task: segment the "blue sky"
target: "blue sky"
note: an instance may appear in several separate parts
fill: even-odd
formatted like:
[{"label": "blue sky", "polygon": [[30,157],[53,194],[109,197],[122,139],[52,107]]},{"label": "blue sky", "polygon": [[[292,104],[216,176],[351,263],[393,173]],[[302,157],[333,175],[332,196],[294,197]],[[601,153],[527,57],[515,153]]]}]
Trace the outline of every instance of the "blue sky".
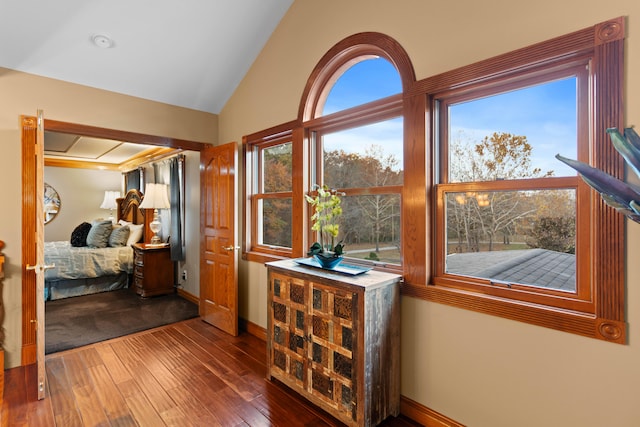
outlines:
[{"label": "blue sky", "polygon": [[[576,159],[576,79],[570,78],[452,106],[451,111],[451,136],[461,131],[478,142],[484,137],[496,132],[504,132],[526,136],[528,141],[533,146],[532,167],[539,167],[544,171],[553,170],[556,176],[575,175],[574,171],[553,157],[558,153]],[[398,73],[388,61],[380,58],[362,61],[347,70],[338,80],[329,94],[323,113],[327,114],[401,92],[402,88]],[[402,134],[402,120],[398,119],[361,128],[325,138],[326,149],[342,149],[348,152],[363,153],[368,146],[375,144],[383,147],[385,154],[392,154],[402,160],[402,142],[398,140]]]},{"label": "blue sky", "polygon": [[385,59],[379,58],[361,61],[350,68],[337,80],[330,92],[322,114],[328,114],[399,93],[402,91],[401,81],[395,67]]},{"label": "blue sky", "polygon": [[[387,60],[379,58],[362,61],[349,68],[337,81],[328,96],[323,113],[328,114],[378,99],[400,93],[402,89],[400,78],[395,68]],[[366,149],[372,145],[379,145],[383,150],[384,155],[393,155],[400,161],[398,166],[402,169],[402,142],[403,120],[399,118],[325,136],[324,142],[326,150],[335,150],[340,149],[350,153],[365,153]]]},{"label": "blue sky", "polygon": [[555,176],[575,175],[575,171],[553,157],[558,153],[566,157],[575,159],[577,155],[576,116],[576,82],[574,77],[552,82],[465,103],[457,104],[451,107],[451,133],[454,137],[460,131],[478,141],[494,132],[505,132],[526,137],[533,148],[532,157],[532,166],[541,168],[545,172],[553,169]]}]

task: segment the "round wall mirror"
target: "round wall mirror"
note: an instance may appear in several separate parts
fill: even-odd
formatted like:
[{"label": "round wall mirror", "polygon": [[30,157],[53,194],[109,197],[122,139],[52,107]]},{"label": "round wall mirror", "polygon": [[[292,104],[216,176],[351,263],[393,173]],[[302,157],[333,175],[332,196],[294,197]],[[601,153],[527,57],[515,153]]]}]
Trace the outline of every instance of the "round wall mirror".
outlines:
[{"label": "round wall mirror", "polygon": [[61,206],[61,202],[60,197],[58,193],[53,187],[46,183],[44,185],[44,223],[47,224],[55,218],[59,212]]}]

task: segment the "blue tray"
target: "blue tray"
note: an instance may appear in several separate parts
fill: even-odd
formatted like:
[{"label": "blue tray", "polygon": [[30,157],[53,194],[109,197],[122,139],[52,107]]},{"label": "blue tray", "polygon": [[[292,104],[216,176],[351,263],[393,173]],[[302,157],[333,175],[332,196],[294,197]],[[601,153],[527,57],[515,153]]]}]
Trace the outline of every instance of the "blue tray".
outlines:
[{"label": "blue tray", "polygon": [[317,268],[328,271],[340,273],[354,276],[370,271],[373,267],[366,267],[342,263],[335,267],[330,269],[326,269],[321,266],[318,261],[313,258],[299,258],[294,260],[295,262],[301,265]]}]

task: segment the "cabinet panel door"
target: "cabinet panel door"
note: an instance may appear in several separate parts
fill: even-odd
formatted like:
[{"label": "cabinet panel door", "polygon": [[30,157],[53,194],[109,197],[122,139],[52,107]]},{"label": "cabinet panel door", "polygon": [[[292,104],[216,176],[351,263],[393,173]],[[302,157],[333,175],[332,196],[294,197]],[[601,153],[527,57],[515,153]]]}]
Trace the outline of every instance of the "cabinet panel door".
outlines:
[{"label": "cabinet panel door", "polygon": [[342,416],[352,420],[356,419],[356,384],[357,361],[355,357],[357,341],[357,320],[358,294],[341,290],[310,281],[309,290],[311,299],[310,310],[310,365],[308,371],[308,392],[330,405]]},{"label": "cabinet panel door", "polygon": [[306,379],[308,350],[306,329],[308,321],[306,303],[308,296],[307,288],[304,281],[273,273],[271,277],[270,291],[272,295],[272,303],[270,308],[272,345],[270,358],[272,374],[289,384],[294,384],[302,389],[306,388],[307,381]]}]

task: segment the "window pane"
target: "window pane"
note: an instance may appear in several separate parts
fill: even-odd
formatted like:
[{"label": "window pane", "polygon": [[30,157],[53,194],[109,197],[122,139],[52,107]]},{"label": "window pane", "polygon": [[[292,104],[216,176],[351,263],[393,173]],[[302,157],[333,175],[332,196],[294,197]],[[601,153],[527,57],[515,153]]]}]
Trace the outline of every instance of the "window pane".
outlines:
[{"label": "window pane", "polygon": [[283,198],[281,199],[263,199],[259,201],[258,206],[259,211],[258,216],[263,220],[258,222],[259,230],[258,234],[259,240],[259,244],[270,246],[277,246],[290,248],[292,243],[291,225],[292,215],[292,198]]},{"label": "window pane", "polygon": [[291,191],[292,185],[292,142],[282,144],[263,149],[262,154],[263,192],[267,193]]},{"label": "window pane", "polygon": [[446,239],[447,243],[446,272],[493,280],[499,282],[551,288],[575,293],[576,281],[575,190],[538,190],[525,191],[446,192]]},{"label": "window pane", "polygon": [[401,185],[403,181],[403,122],[401,117],[372,124],[324,135],[322,140],[323,150],[324,183],[332,188],[356,188]]},{"label": "window pane", "polygon": [[344,240],[346,257],[372,260],[396,264],[401,264],[400,247],[401,225],[400,210],[400,196],[396,194],[349,196],[342,198],[343,214],[341,218],[339,240]]},{"label": "window pane", "polygon": [[573,159],[577,158],[577,123],[576,90],[577,78],[573,77],[449,106],[449,182],[468,182],[513,179],[547,176],[575,176],[576,172],[553,157],[558,153]]},{"label": "window pane", "polygon": [[403,92],[400,77],[394,66],[384,58],[376,58],[361,61],[346,70],[337,80],[326,99],[322,115],[326,115],[390,96]]}]

